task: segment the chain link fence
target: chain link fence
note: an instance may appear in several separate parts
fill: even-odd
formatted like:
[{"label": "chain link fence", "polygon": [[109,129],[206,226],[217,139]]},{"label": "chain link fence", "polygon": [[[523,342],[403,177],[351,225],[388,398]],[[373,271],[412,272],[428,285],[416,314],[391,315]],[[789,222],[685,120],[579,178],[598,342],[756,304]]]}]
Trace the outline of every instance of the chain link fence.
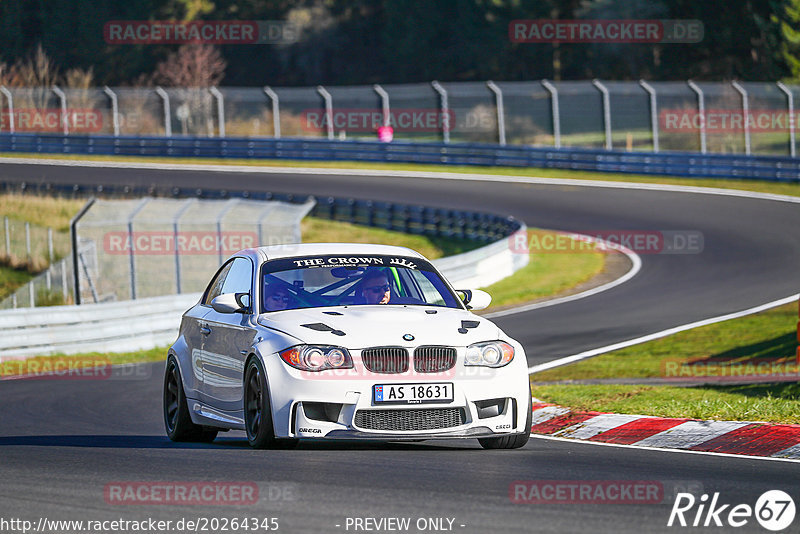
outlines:
[{"label": "chain link fence", "polygon": [[434,141],[618,149],[633,151],[679,151],[734,154],[795,155],[797,117],[795,103],[800,87],[768,82],[665,82],[575,81],[553,82],[545,80],[525,82],[467,82],[321,87],[207,88],[100,88],[84,90],[62,90],[58,88],[0,88],[1,132],[15,132],[120,135],[280,138],[307,138],[376,140],[380,129],[391,126],[391,135],[381,140]]}]

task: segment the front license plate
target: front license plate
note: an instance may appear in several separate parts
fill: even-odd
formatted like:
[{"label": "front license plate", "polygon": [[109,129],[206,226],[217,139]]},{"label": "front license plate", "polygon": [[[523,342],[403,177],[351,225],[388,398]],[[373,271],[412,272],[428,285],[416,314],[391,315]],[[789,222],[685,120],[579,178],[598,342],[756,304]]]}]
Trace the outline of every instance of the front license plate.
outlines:
[{"label": "front license plate", "polygon": [[373,386],[373,399],[375,404],[407,404],[440,403],[449,403],[453,401],[454,397],[454,388],[452,383],[411,383],[407,384],[381,384]]}]

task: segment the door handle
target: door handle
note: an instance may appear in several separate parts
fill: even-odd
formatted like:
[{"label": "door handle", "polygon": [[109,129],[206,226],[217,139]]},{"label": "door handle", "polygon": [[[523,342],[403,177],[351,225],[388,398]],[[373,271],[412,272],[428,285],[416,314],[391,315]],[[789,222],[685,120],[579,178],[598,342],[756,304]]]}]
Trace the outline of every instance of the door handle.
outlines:
[{"label": "door handle", "polygon": [[204,335],[207,335],[211,333],[211,329],[207,326],[201,326],[200,329],[200,333]]}]

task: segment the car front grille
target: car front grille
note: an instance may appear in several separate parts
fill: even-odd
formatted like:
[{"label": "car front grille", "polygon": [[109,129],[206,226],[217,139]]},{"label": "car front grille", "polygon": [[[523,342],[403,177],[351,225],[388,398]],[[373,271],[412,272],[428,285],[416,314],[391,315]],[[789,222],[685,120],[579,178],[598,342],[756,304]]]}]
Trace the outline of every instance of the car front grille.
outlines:
[{"label": "car front grille", "polygon": [[433,408],[431,409],[370,410],[357,410],[355,416],[355,425],[361,428],[373,430],[396,431],[412,431],[442,429],[463,425],[465,420],[464,408]]},{"label": "car front grille", "polygon": [[405,348],[399,347],[377,347],[362,350],[361,357],[366,369],[374,373],[391,374],[406,373],[409,368],[409,357],[408,352]]},{"label": "car front grille", "polygon": [[453,368],[456,362],[456,349],[451,347],[429,346],[423,346],[416,349],[414,353],[414,368],[416,372],[423,373],[435,373],[445,371]]}]

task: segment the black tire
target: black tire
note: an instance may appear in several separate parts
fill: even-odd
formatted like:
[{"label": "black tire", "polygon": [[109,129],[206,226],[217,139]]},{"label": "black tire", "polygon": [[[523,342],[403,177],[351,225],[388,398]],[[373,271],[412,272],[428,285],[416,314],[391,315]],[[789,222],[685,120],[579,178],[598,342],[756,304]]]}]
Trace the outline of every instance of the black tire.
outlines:
[{"label": "black tire", "polygon": [[246,369],[244,379],[244,410],[245,428],[250,446],[257,449],[265,449],[269,448],[282,449],[294,448],[298,444],[298,439],[279,439],[275,437],[271,409],[269,390],[265,371],[259,359],[254,357],[249,360]]},{"label": "black tire", "polygon": [[478,440],[481,446],[485,449],[513,449],[520,448],[527,444],[530,436],[530,430],[532,423],[532,396],[529,391],[527,407],[527,414],[525,426],[526,431],[517,434],[513,434],[506,436],[494,438],[479,438]]},{"label": "black tire", "polygon": [[163,411],[166,433],[171,440],[177,442],[201,442],[208,443],[213,442],[217,435],[217,430],[194,424],[191,419],[188,408],[179,367],[174,356],[170,355],[167,362],[164,384],[163,403]]}]

